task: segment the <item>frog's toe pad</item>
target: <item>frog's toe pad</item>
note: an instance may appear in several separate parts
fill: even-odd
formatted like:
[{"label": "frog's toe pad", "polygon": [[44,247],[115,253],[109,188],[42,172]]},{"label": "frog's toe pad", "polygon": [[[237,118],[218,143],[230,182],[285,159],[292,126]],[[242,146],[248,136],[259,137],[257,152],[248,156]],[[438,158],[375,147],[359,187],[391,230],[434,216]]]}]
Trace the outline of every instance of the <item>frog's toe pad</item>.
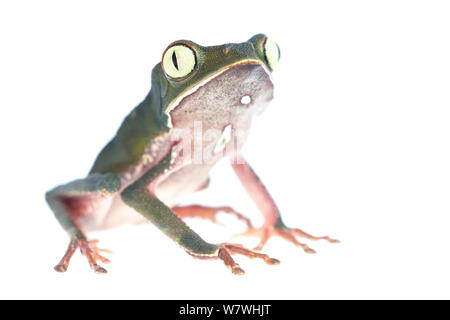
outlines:
[{"label": "frog's toe pad", "polygon": [[56,271],[62,273],[62,272],[66,272],[67,270],[67,266],[66,266],[62,264],[59,264],[55,266],[54,269]]}]

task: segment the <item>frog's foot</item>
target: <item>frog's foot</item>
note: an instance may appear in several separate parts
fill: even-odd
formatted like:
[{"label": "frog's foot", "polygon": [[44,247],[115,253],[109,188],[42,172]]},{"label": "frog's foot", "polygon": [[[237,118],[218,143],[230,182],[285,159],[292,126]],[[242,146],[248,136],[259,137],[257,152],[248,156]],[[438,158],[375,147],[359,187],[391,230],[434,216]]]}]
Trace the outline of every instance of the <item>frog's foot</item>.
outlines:
[{"label": "frog's foot", "polygon": [[91,268],[97,273],[107,273],[106,269],[98,265],[97,262],[99,260],[104,263],[109,263],[110,260],[102,256],[99,252],[112,253],[111,251],[104,249],[99,249],[97,246],[98,240],[93,240],[89,241],[85,239],[80,237],[74,236],[70,241],[68,248],[65,254],[59,263],[53,268],[58,272],[66,272],[71,258],[75,252],[78,247],[82,254],[86,256]]},{"label": "frog's foot", "polygon": [[198,205],[191,205],[189,206],[177,206],[172,208],[172,211],[179,217],[183,219],[186,218],[196,217],[209,220],[217,224],[221,224],[217,219],[217,215],[222,212],[233,215],[239,220],[243,221],[249,229],[253,227],[250,220],[239,212],[228,206],[214,207],[209,207]]},{"label": "frog's foot", "polygon": [[292,243],[297,246],[302,248],[306,253],[315,253],[316,251],[311,248],[307,245],[298,241],[297,237],[305,238],[313,241],[324,240],[328,241],[330,243],[339,243],[339,240],[332,239],[327,236],[317,237],[309,234],[299,229],[293,228],[289,228],[284,225],[279,223],[280,224],[268,226],[266,225],[260,228],[250,228],[246,231],[244,233],[238,234],[234,237],[241,236],[255,236],[260,238],[260,242],[253,250],[261,250],[267,242],[272,236],[278,236]]},{"label": "frog's foot", "polygon": [[204,253],[200,254],[190,250],[186,250],[186,252],[196,258],[201,259],[216,259],[218,258],[222,260],[226,266],[231,268],[233,274],[237,275],[241,275],[245,274],[244,270],[233,260],[232,255],[237,254],[243,255],[251,258],[255,258],[263,260],[266,264],[273,265],[280,264],[279,260],[272,258],[265,254],[259,253],[246,248],[239,244],[223,243],[217,245],[212,245],[213,250],[209,253],[205,254]]},{"label": "frog's foot", "polygon": [[220,244],[220,248],[218,253],[218,257],[225,263],[225,265],[231,268],[233,274],[240,275],[246,274],[245,272],[233,259],[230,255],[237,254],[243,255],[251,258],[255,258],[262,259],[266,264],[273,265],[280,264],[279,260],[272,258],[265,254],[255,252],[251,250],[245,248],[241,245],[237,244],[223,243]]}]

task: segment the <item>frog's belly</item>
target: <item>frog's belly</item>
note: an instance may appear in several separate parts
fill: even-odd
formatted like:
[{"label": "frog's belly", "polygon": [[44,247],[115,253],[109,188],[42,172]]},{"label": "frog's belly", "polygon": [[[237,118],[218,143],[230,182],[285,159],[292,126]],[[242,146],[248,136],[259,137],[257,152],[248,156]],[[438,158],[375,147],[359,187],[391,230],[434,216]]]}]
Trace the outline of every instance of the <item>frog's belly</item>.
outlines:
[{"label": "frog's belly", "polygon": [[156,186],[155,191],[156,196],[168,206],[171,207],[176,206],[181,196],[198,191],[204,186],[208,179],[209,173],[214,164],[207,165],[189,164],[172,173],[168,176]]},{"label": "frog's belly", "polygon": [[120,194],[117,194],[113,199],[110,207],[101,224],[96,227],[89,228],[95,230],[103,229],[107,229],[117,227],[126,224],[139,224],[147,220],[143,216],[133,209],[124,203],[121,198]]}]

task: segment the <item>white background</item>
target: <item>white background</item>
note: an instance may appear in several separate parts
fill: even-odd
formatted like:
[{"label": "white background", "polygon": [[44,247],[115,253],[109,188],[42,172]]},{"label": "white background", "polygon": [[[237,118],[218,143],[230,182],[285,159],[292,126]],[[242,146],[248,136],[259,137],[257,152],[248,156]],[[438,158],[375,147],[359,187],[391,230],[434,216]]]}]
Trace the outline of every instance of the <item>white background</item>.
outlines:
[{"label": "white background", "polygon": [[[0,213],[0,298],[70,298],[227,299],[400,298],[450,298],[449,218],[450,206],[450,9],[447,1],[171,1],[88,1],[4,1],[0,6],[0,130],[2,171]],[[235,257],[247,273],[242,277],[233,276],[220,261],[204,261],[192,259],[152,225],[130,226],[90,235],[101,240],[100,245],[114,251],[106,276],[95,275],[78,252],[74,257],[67,273],[61,275],[52,270],[63,254],[69,241],[44,201],[44,192],[56,185],[85,176],[100,149],[111,138],[127,113],[144,98],[149,89],[151,69],[159,60],[165,47],[172,41],[185,38],[207,45],[244,41],[262,31],[279,43],[282,55],[274,75],[276,96],[264,115],[257,118],[245,151],[248,159],[276,199],[286,223],[318,235],[328,234],[341,240],[342,244],[311,243],[318,253],[310,256],[280,239],[271,240],[264,251],[283,261],[280,266],[266,266],[260,261]],[[211,189],[188,197],[183,201],[214,205],[231,205],[250,216],[257,225],[263,220],[225,161],[211,172]],[[243,225],[224,215],[225,228],[202,221],[188,221],[206,240],[213,242],[229,241],[232,234],[243,230]],[[239,239],[252,247],[257,239]]]}]

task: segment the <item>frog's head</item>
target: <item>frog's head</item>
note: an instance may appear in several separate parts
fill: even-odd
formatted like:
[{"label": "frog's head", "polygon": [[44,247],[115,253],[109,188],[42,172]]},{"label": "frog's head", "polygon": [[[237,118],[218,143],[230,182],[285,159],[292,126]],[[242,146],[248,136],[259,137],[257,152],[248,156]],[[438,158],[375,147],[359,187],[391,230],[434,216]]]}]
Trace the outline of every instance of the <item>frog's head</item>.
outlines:
[{"label": "frog's head", "polygon": [[229,103],[239,105],[250,105],[264,91],[266,100],[271,99],[273,86],[270,76],[280,57],[280,51],[278,45],[272,40],[263,34],[257,34],[245,42],[205,47],[199,45],[191,41],[185,40],[176,41],[170,44],[163,53],[161,63],[156,66],[153,72],[153,82],[158,85],[161,95],[161,114],[167,115],[167,126],[172,127],[171,112],[178,107],[186,97],[195,95],[199,88],[208,92],[208,98],[214,101],[215,97],[227,97]]}]

